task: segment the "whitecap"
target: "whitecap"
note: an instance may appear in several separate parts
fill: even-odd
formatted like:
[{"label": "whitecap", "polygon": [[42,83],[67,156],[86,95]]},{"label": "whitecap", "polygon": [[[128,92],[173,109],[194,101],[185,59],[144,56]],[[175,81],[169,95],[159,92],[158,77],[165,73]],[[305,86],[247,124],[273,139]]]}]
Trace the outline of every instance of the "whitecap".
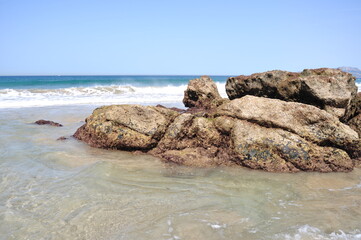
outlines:
[{"label": "whitecap", "polygon": [[86,104],[104,105],[107,104],[129,104],[127,103],[139,104],[181,103],[186,85],[176,86],[147,87],[123,86],[112,85],[110,86],[75,87],[56,89],[0,89],[0,108],[38,107],[45,106],[73,105]]}]

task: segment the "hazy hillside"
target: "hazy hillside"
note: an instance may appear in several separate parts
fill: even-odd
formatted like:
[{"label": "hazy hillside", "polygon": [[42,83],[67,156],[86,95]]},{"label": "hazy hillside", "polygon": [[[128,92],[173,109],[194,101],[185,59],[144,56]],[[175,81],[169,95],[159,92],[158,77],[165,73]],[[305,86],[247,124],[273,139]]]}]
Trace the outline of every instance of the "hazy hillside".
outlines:
[{"label": "hazy hillside", "polygon": [[337,68],[343,71],[346,72],[353,74],[356,78],[361,78],[361,70],[357,68],[353,67],[341,67]]}]

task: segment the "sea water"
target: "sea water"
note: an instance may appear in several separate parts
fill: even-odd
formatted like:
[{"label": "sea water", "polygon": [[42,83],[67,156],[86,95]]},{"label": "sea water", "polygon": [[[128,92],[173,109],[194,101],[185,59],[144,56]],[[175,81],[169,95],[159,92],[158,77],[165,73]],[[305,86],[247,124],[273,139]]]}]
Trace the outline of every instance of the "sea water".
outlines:
[{"label": "sea water", "polygon": [[[187,81],[196,76],[127,76],[58,77],[22,77],[0,78],[0,239],[194,239],[361,239],[361,168],[348,173],[299,173],[295,174],[271,173],[240,168],[192,168],[165,164],[155,157],[93,148],[70,137],[96,107],[105,104],[135,103],[151,105],[162,104],[168,106],[182,107],[181,102]],[[32,123],[39,119],[47,119],[62,123],[64,127],[39,126]],[[214,77],[223,95],[226,76]],[[61,136],[69,137],[64,141],[56,141]]]},{"label": "sea water", "polygon": [[[156,104],[161,103],[166,104],[170,103],[182,106],[183,93],[189,80],[197,76],[42,76],[18,77],[14,76],[8,77],[0,77],[0,108],[4,108],[46,106],[51,106],[89,104],[97,105],[108,104],[125,104],[129,103],[146,104]],[[217,84],[222,95],[226,96],[224,86],[227,76],[214,76],[213,79]]]}]

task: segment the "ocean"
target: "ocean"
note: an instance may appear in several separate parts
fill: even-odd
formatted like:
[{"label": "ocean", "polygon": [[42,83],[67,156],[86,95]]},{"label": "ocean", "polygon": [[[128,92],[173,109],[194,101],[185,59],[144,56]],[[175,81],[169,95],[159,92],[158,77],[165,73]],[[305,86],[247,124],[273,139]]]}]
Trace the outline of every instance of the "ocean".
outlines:
[{"label": "ocean", "polygon": [[[51,106],[82,104],[93,104],[97,105],[108,104],[125,104],[129,103],[146,104],[152,104],[161,103],[168,104],[172,103],[177,104],[181,104],[184,91],[189,80],[198,76],[40,76],[0,77],[0,108]],[[226,96],[224,86],[227,76],[215,76],[211,78],[219,85],[222,95]]]},{"label": "ocean", "polygon": [[[36,76],[24,77],[0,77],[0,239],[147,239],[192,239],[196,240],[243,239],[361,239],[361,168],[348,173],[299,173],[295,174],[281,173],[270,173],[242,168],[192,168],[165,164],[155,157],[119,151],[98,149],[89,146],[70,137],[92,112],[95,107],[108,104],[138,104],[182,107],[183,92],[189,80],[198,76]],[[64,127],[39,126],[32,123],[40,119],[46,119],[61,123]],[[221,93],[225,97],[224,84],[228,76],[213,76]],[[64,141],[56,141],[61,135],[70,138]],[[361,86],[360,78],[356,83]]]}]

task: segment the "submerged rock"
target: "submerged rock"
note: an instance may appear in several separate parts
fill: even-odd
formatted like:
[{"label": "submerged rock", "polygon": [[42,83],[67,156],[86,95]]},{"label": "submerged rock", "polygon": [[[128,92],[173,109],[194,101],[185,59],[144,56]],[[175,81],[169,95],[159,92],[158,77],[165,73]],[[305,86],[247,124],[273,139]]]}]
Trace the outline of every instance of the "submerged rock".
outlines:
[{"label": "submerged rock", "polygon": [[[93,146],[97,147],[146,152],[160,158],[164,161],[182,165],[199,167],[212,166],[240,166],[268,171],[285,172],[310,171],[328,172],[337,171],[346,172],[361,164],[361,143],[357,133],[338,119],[335,115],[312,105],[297,102],[254,96],[246,96],[226,101],[218,98],[216,93],[214,98],[209,99],[217,100],[217,104],[212,105],[207,98],[200,97],[191,101],[192,108],[185,111],[176,111],[160,106],[120,105],[103,107],[96,109],[83,126],[78,129],[74,136]],[[321,75],[328,74],[326,70],[319,70]],[[194,86],[194,80],[190,85]],[[348,110],[356,112],[359,110]]]},{"label": "submerged rock", "polygon": [[48,125],[58,127],[63,127],[63,125],[59,123],[53,121],[45,120],[39,120],[35,122],[35,124],[40,125]]},{"label": "submerged rock", "polygon": [[223,100],[219,93],[216,85],[210,77],[206,76],[202,76],[198,79],[194,79],[190,81],[187,88],[184,93],[184,97],[183,102],[186,107],[193,108],[193,107],[198,108],[210,109],[218,106],[222,104]]},{"label": "submerged rock", "polygon": [[323,68],[318,69],[306,69],[300,73],[275,70],[262,73],[258,73],[247,76],[232,77],[227,80],[226,87],[226,92],[230,99],[234,99],[249,95],[279,99],[287,101],[299,102],[312,105],[331,113],[338,117],[342,117],[348,102],[357,92],[357,88],[355,84],[355,78],[350,74],[337,69]]},{"label": "submerged rock", "polygon": [[62,136],[56,139],[58,141],[64,141],[70,139],[68,137]]}]

